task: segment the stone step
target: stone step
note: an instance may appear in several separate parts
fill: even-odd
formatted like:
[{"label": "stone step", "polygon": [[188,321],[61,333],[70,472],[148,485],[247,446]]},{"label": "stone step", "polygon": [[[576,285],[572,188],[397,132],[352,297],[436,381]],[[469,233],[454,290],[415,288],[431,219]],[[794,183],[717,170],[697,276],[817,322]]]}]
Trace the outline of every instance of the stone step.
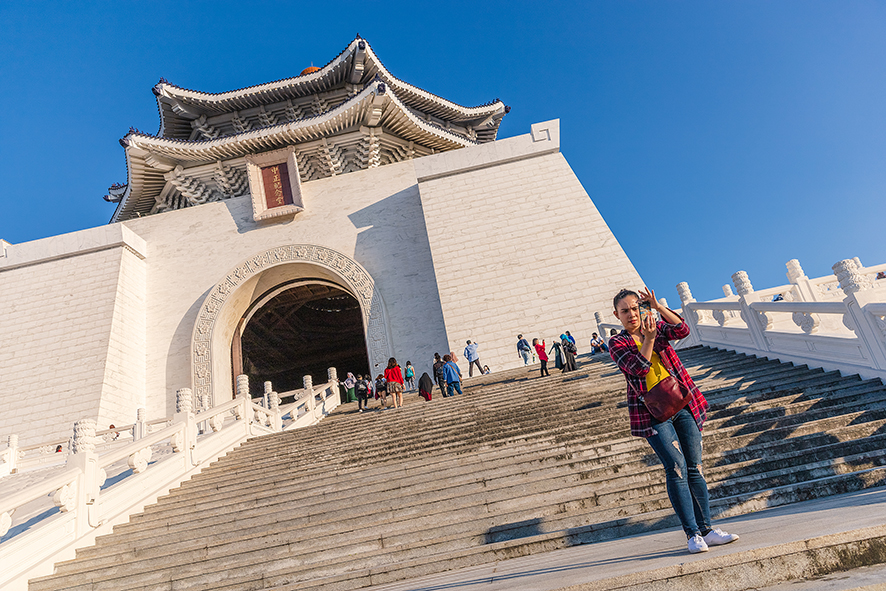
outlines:
[{"label": "stone step", "polygon": [[[465,397],[410,404],[399,410],[357,415],[343,406],[318,426],[249,441],[158,503],[58,568],[55,575],[35,581],[32,589],[139,589],[143,588],[220,589],[290,586],[294,588],[358,588],[368,572],[375,583],[486,562],[509,553],[519,555],[676,525],[660,468],[644,440],[628,435],[623,378],[611,360],[583,360],[579,372],[539,379],[523,368],[468,381]],[[705,466],[716,514],[736,515],[774,505],[880,485],[885,481],[886,390],[881,383],[705,349],[680,353],[687,367],[698,368],[700,387],[710,394],[711,414],[705,433]],[[353,454],[362,447],[372,454]]]},{"label": "stone step", "polygon": [[[732,495],[784,483],[785,479],[793,482],[861,469],[862,460],[867,460],[869,466],[886,463],[877,453],[872,461],[865,455],[882,444],[882,436],[878,441],[867,442],[863,448],[858,447],[859,442],[849,450],[843,445],[833,445],[830,450],[821,449],[820,462],[801,466],[808,476],[800,478],[784,468],[788,461],[770,460],[766,472],[762,469],[739,482],[731,466],[707,471],[713,497]],[[596,473],[578,473],[555,482],[551,479],[544,481],[548,488],[565,492],[558,500],[557,511],[563,514],[572,513],[573,499],[579,499],[577,507],[583,511],[591,498],[594,506],[598,507],[646,496],[659,495],[663,501],[664,490],[659,467],[622,466],[620,470],[630,472],[630,477],[614,477],[606,467]],[[452,501],[453,494],[463,494],[456,505],[464,507],[470,505],[469,497],[480,496],[480,502],[485,504],[485,512],[493,513],[492,508],[496,503],[506,503],[511,508],[519,504],[535,507],[538,513],[548,513],[533,496],[527,496],[526,491],[533,491],[536,496],[544,492],[530,483],[523,484],[518,489],[524,491],[519,503],[508,500],[505,490],[496,495],[483,489],[491,487],[488,480],[480,487],[458,491],[440,491],[439,499],[431,495],[404,494],[398,497],[401,509],[405,506],[414,506],[420,511],[425,503],[434,503],[435,508]],[[363,503],[356,511],[347,512],[347,504],[327,504],[324,509],[338,520],[347,521],[346,534],[351,538],[355,533],[348,527],[357,527],[360,513],[371,512],[372,506]],[[137,548],[142,553],[151,545],[165,547],[175,533],[164,531],[157,534],[153,541],[142,539],[127,544],[119,543],[114,546],[115,553]],[[296,522],[290,522],[290,526],[302,527],[302,534],[312,537],[334,532],[334,527],[312,528],[310,524],[324,521],[311,514],[303,526]],[[245,537],[249,532],[249,520],[237,520],[231,523],[238,536]],[[266,534],[267,518],[254,517],[257,536]],[[275,524],[287,519],[288,507],[283,506],[279,514],[271,517]],[[384,523],[375,519],[362,519],[376,529]],[[851,452],[860,452],[839,462],[832,461],[841,454],[846,455]],[[202,536],[191,535],[198,547],[205,545]],[[719,484],[722,475],[729,477],[729,482]],[[187,534],[173,538],[177,541],[188,538]],[[544,500],[550,504],[553,498],[548,496]],[[449,517],[463,519],[465,515]],[[626,478],[630,480],[629,484],[622,483]],[[840,466],[850,466],[849,470]]]},{"label": "stone step", "polygon": [[[491,561],[505,556],[512,557],[574,545],[594,542],[675,525],[677,521],[666,499],[661,499],[655,510],[630,518],[615,518],[608,522],[548,532],[537,533],[542,525],[533,519],[512,523],[507,530],[502,528],[474,538],[445,538],[409,544],[391,544],[379,539],[369,543],[356,543],[345,547],[329,545],[315,553],[315,563],[305,556],[292,556],[284,540],[245,553],[240,549],[220,549],[216,556],[209,547],[196,562],[173,568],[163,568],[166,559],[147,560],[145,565],[161,567],[131,575],[135,563],[123,563],[103,569],[82,586],[72,585],[64,588],[97,591],[108,589],[131,589],[171,582],[176,590],[230,588],[234,584],[249,588],[258,581],[266,587],[297,582],[309,582],[328,577],[340,578],[341,589],[359,588],[360,583],[349,577],[351,571],[371,568],[377,575],[373,580],[379,583]],[[861,472],[852,478],[835,476],[808,483],[799,488],[781,487],[760,493],[712,501],[712,510],[719,516],[736,515],[786,503],[861,489],[886,479],[882,469]],[[64,575],[57,574],[40,580],[42,587],[32,582],[31,590],[55,589],[50,580]],[[496,536],[509,538],[497,542]],[[535,533],[526,537],[521,533]]]},{"label": "stone step", "polygon": [[[545,456],[525,457],[526,467],[521,468],[519,463],[507,468],[512,458],[498,458],[506,466],[499,469],[511,479],[520,478],[523,473],[533,473],[538,477],[551,477],[562,475],[582,474],[584,470],[594,468],[604,463],[620,466],[622,470],[636,470],[624,466],[630,461],[638,462],[653,457],[641,439],[631,438],[629,442],[634,444],[631,452],[619,451],[614,455],[594,449],[588,459],[580,459],[576,451],[560,462],[546,460],[543,468],[537,467]],[[362,487],[364,482],[372,482],[381,477],[392,487],[414,487],[423,482],[426,488],[432,488],[436,474],[444,474],[448,482],[457,482],[460,474],[465,481],[473,480],[468,465],[460,463],[444,472],[445,466],[444,462],[435,461],[423,473],[418,466],[410,465],[408,475],[396,476],[386,471],[379,472],[369,471],[359,480],[350,481],[350,487]],[[204,505],[207,501],[204,497],[194,495],[193,491],[189,496],[177,502],[163,505],[163,509],[153,508],[133,520],[133,524],[155,519],[168,519],[171,513],[188,515],[200,506],[211,507],[212,503]],[[342,491],[332,483],[299,481],[298,486],[302,491],[299,496],[307,498],[330,494],[351,494],[346,490]],[[484,471],[485,487],[492,487],[495,475],[489,471],[495,466],[489,458],[484,458],[479,465]],[[215,497],[215,504],[225,505],[225,494],[238,497],[237,487],[233,486],[226,494],[223,489],[216,488],[206,493]],[[281,477],[274,475],[265,483],[258,481],[244,484],[244,486],[256,486],[278,490]],[[705,454],[708,473],[712,464],[725,465],[717,455]],[[272,474],[276,474],[276,466],[272,463],[266,467]],[[248,508],[252,501],[231,509],[240,510]],[[279,493],[289,495],[294,493],[284,487]],[[774,448],[768,447],[768,453],[772,455]],[[383,489],[383,485],[378,485],[373,489]],[[379,492],[371,489],[366,492]]]}]

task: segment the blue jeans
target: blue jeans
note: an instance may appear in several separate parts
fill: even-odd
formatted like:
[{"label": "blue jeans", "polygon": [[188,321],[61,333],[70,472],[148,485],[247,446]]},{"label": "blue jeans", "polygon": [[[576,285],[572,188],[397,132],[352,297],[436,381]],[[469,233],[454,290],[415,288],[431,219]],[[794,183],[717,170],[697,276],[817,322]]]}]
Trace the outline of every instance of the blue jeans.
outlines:
[{"label": "blue jeans", "polygon": [[530,364],[532,359],[531,351],[529,350],[521,350],[520,353],[523,359],[524,365],[525,366]]},{"label": "blue jeans", "polygon": [[454,396],[453,389],[454,389],[461,395],[463,394],[461,387],[460,382],[451,382],[447,384],[447,390],[448,396]]},{"label": "blue jeans", "polygon": [[708,488],[702,472],[702,456],[701,433],[692,415],[685,407],[668,420],[660,423],[654,423],[655,433],[647,439],[665,469],[668,497],[688,537],[710,529],[710,513]]}]

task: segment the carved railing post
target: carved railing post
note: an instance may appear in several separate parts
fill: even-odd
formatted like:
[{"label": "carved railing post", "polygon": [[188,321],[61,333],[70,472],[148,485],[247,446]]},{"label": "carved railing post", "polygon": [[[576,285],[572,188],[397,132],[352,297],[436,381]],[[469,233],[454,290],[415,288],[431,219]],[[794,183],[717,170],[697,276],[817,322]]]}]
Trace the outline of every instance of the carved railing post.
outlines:
[{"label": "carved railing post", "polygon": [[307,375],[303,377],[303,385],[306,392],[307,402],[307,408],[312,414],[316,406],[313,388],[312,377],[313,376]]},{"label": "carved railing post", "polygon": [[690,334],[688,338],[683,340],[686,346],[693,346],[701,343],[701,337],[698,333],[698,324],[699,313],[691,308],[691,304],[697,302],[693,297],[687,282],[681,282],[676,285],[677,292],[681,302],[683,320],[690,326]]},{"label": "carved railing post", "polygon": [[133,429],[133,440],[136,441],[145,437],[148,433],[146,417],[146,409],[142,408],[137,408],[137,419]]},{"label": "carved railing post", "polygon": [[732,288],[732,286],[728,284],[724,284],[722,287],[723,292],[725,297],[729,297],[734,295]]},{"label": "carved railing post", "polygon": [[772,319],[764,313],[760,313],[749,306],[756,301],[754,297],[754,290],[747,273],[744,271],[738,271],[732,275],[733,283],[739,296],[739,300],[741,307],[741,316],[748,328],[755,346],[759,351],[768,351],[769,347],[765,336],[763,332],[772,326]]},{"label": "carved railing post", "polygon": [[601,312],[598,311],[594,313],[595,321],[597,328],[597,332],[600,337],[603,338],[605,342],[608,342],[608,334],[603,327],[604,320],[603,316]]},{"label": "carved railing post", "polygon": [[98,497],[100,488],[106,477],[104,470],[98,469],[98,456],[95,450],[98,439],[96,435],[96,422],[92,419],[81,419],[74,424],[74,433],[71,445],[71,453],[67,458],[66,463],[68,467],[77,469],[78,475],[74,481],[57,490],[53,496],[53,501],[63,512],[76,511],[75,528],[78,536],[83,535],[91,529],[89,510]]},{"label": "carved railing post", "polygon": [[859,340],[867,350],[872,361],[872,365],[878,369],[886,370],[886,336],[879,325],[879,317],[864,311],[864,307],[869,304],[881,303],[886,290],[882,289],[874,289],[871,280],[863,274],[857,257],[853,259],[845,259],[834,264],[832,268],[841,288],[845,295],[843,301],[846,306],[847,310],[843,318],[843,324],[855,333]]},{"label": "carved railing post", "polygon": [[[282,431],[282,415],[279,408],[280,402],[279,394],[275,391],[271,390],[267,395],[268,402],[271,413],[272,428],[276,431]],[[266,382],[266,384],[270,384],[270,382]]]},{"label": "carved railing post", "polygon": [[7,441],[7,448],[0,453],[0,476],[4,476],[16,472],[19,458],[18,443],[19,438],[17,434],[9,434]]},{"label": "carved railing post", "polygon": [[251,400],[249,388],[249,379],[248,375],[244,374],[239,374],[236,379],[236,396],[241,397],[245,397]]},{"label": "carved railing post", "polygon": [[[197,424],[193,410],[193,394],[191,388],[180,388],[176,394],[176,414],[173,418],[173,424],[184,424],[183,430],[174,435],[171,440],[171,445],[174,453],[193,450],[196,446]],[[189,460],[193,466],[194,457],[188,457]]]},{"label": "carved railing post", "polygon": [[337,369],[335,367],[331,367],[327,369],[328,380],[329,382],[333,382],[338,383]]},{"label": "carved railing post", "polygon": [[789,281],[794,287],[793,291],[795,295],[794,301],[799,301],[810,302],[819,301],[818,294],[820,293],[805,274],[797,259],[791,259],[786,264],[787,271],[786,275]]}]

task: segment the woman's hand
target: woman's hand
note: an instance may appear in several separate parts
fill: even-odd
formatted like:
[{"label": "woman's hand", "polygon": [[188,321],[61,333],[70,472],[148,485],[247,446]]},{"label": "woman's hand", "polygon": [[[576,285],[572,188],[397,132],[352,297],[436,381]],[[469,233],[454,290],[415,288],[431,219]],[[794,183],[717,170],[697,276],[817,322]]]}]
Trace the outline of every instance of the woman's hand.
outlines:
[{"label": "woman's hand", "polygon": [[660,312],[662,308],[661,304],[657,301],[655,297],[654,290],[644,286],[645,292],[642,290],[639,291],[639,296],[641,301],[645,301],[650,304],[650,308],[656,310]]},{"label": "woman's hand", "polygon": [[651,313],[645,314],[641,321],[641,325],[640,327],[644,337],[644,343],[648,340],[654,340],[657,334],[657,323],[653,315]]}]

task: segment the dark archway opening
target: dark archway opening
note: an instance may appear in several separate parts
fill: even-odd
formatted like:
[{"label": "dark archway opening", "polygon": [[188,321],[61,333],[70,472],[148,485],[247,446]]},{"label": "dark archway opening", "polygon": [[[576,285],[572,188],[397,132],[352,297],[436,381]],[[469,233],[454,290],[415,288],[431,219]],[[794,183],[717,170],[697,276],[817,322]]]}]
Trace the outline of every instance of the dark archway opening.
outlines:
[{"label": "dark archway opening", "polygon": [[264,381],[271,381],[275,391],[282,393],[303,388],[303,375],[311,375],[316,385],[327,381],[327,369],[335,366],[342,381],[349,371],[359,375],[368,373],[369,367],[361,308],[356,299],[349,293],[339,288],[323,283],[302,283],[277,294],[256,310],[247,312],[247,320],[240,337],[239,358],[242,370],[238,371],[236,334],[233,350],[234,374],[245,373],[250,377],[250,389],[254,397],[262,393]]}]

